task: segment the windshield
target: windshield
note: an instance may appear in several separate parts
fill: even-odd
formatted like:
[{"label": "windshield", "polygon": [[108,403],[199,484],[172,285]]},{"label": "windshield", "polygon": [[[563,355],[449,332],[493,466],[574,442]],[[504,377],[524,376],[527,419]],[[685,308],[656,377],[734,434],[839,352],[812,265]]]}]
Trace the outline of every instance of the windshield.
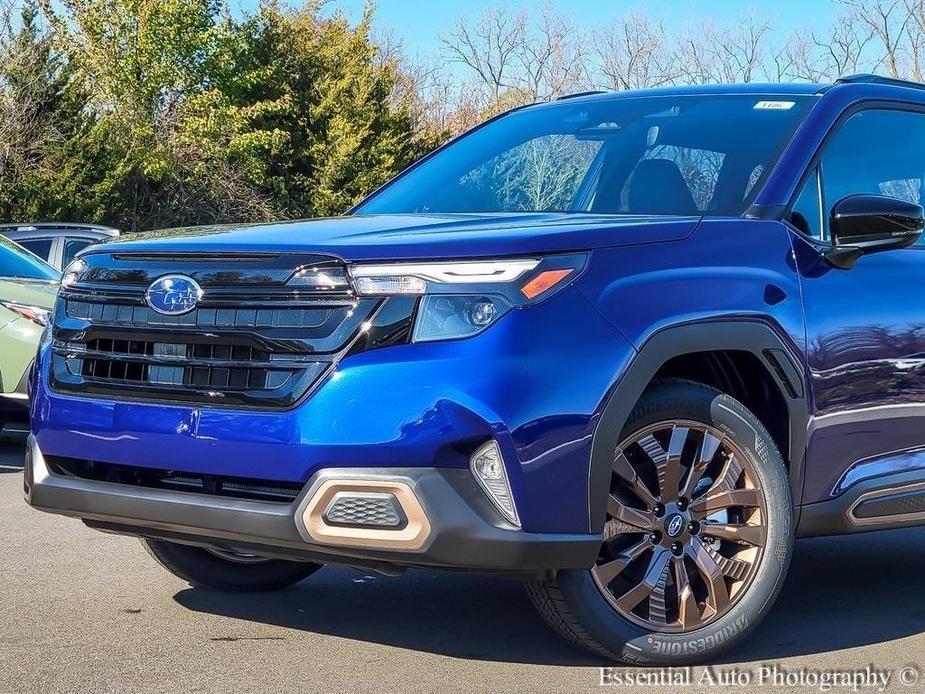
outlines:
[{"label": "windshield", "polygon": [[0,277],[7,277],[59,281],[59,273],[55,269],[21,247],[0,235]]},{"label": "windshield", "polygon": [[744,213],[793,131],[814,102],[814,96],[794,96],[740,95],[694,95],[599,99],[580,103],[564,101],[513,112],[465,135],[365,201],[355,211],[360,214],[538,212],[586,212],[616,214],[735,215]]}]

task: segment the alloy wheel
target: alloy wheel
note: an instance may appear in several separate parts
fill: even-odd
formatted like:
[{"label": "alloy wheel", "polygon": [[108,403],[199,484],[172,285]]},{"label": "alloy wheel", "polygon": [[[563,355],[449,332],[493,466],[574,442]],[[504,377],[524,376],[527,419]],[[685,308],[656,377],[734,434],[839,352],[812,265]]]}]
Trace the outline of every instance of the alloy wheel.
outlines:
[{"label": "alloy wheel", "polygon": [[590,574],[606,599],[621,616],[649,630],[660,632],[685,632],[705,626],[725,615],[747,590],[759,567],[767,537],[767,506],[753,462],[723,431],[696,421],[668,420],[642,429],[625,438],[615,451],[602,550]]}]

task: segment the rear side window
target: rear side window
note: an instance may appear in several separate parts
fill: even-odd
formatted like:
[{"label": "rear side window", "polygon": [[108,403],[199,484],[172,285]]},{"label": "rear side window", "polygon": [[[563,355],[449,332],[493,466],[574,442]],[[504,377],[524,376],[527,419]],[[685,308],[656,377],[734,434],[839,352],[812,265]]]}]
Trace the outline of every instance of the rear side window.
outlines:
[{"label": "rear side window", "polygon": [[46,238],[40,238],[38,239],[26,239],[19,242],[21,246],[25,248],[34,254],[47,261],[50,257],[50,253],[53,240]]},{"label": "rear side window", "polygon": [[58,280],[61,276],[55,269],[24,250],[0,234],[0,277],[9,277],[48,280]]}]

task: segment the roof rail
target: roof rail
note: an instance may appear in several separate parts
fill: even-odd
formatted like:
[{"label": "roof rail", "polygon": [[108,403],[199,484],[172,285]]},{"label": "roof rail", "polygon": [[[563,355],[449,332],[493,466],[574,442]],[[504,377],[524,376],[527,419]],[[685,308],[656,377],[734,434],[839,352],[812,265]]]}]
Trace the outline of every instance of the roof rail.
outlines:
[{"label": "roof rail", "polygon": [[560,101],[584,96],[607,93],[606,90],[588,90],[565,95],[556,98],[556,101]]},{"label": "roof rail", "polygon": [[836,80],[836,84],[866,83],[871,84],[882,84],[919,89],[925,89],[925,84],[918,82],[883,76],[867,73],[861,73],[842,77]]}]

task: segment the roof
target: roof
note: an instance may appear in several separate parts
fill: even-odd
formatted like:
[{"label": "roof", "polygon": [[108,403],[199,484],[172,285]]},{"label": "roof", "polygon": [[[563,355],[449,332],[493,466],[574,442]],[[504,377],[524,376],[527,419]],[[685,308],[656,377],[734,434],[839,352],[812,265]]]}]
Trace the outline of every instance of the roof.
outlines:
[{"label": "roof", "polygon": [[675,86],[617,91],[582,92],[562,97],[558,100],[595,101],[615,98],[665,96],[680,95],[706,95],[711,94],[750,95],[816,95],[833,85],[825,84],[801,83],[738,83],[736,84],[718,84]]},{"label": "roof", "polygon": [[102,235],[113,236],[118,236],[120,232],[118,229],[101,225],[84,223],[62,222],[25,222],[23,223],[12,223],[0,224],[0,233],[13,231],[24,232],[40,231],[44,229],[57,230],[79,230],[96,232]]},{"label": "roof", "polygon": [[673,86],[619,91],[603,91],[581,92],[561,97],[557,100],[595,101],[622,98],[687,95],[740,95],[809,96],[821,94],[835,87],[864,89],[872,85],[925,90],[925,84],[877,75],[863,73],[843,77],[832,83],[746,83]]}]

